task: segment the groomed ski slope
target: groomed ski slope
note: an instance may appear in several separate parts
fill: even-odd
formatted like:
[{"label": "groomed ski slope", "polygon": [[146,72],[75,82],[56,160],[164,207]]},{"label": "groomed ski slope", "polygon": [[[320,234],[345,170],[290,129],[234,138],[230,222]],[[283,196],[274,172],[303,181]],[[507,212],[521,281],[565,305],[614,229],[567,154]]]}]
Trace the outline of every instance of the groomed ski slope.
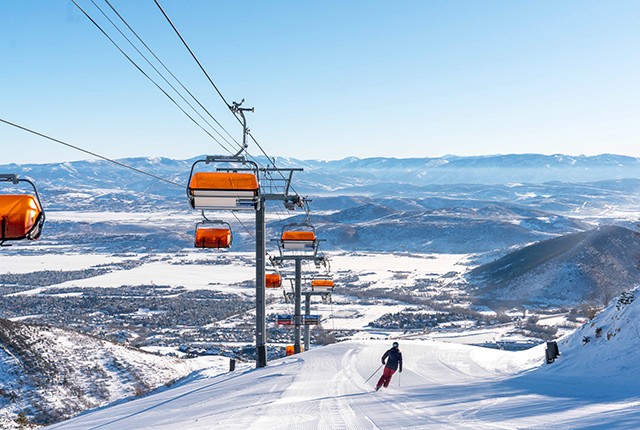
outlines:
[{"label": "groomed ski slope", "polygon": [[537,369],[543,362],[544,346],[521,352],[510,352],[430,340],[400,340],[405,362],[403,374],[394,374],[390,387],[375,393],[373,389],[381,370],[365,384],[365,380],[380,366],[380,358],[392,341],[348,341],[315,349],[299,355],[271,362],[267,368],[246,370],[209,377],[204,373],[195,374],[175,387],[142,398],[91,412],[49,428],[54,429],[328,429],[476,429],[553,428],[637,428],[640,424],[640,402],[636,388],[624,388],[624,378],[592,381],[587,370],[582,377],[556,375],[546,370],[557,364]]}]

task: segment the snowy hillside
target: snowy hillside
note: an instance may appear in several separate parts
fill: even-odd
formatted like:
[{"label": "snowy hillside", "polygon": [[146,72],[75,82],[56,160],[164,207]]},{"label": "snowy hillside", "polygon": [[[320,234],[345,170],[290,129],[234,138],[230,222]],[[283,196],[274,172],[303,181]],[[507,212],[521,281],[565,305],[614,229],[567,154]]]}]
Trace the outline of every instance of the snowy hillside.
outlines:
[{"label": "snowy hillside", "polygon": [[27,421],[39,424],[56,422],[74,415],[86,409],[107,404],[118,399],[143,394],[188,375],[194,368],[196,363],[147,353],[74,332],[58,328],[23,324],[0,318],[0,428],[7,429],[17,425],[16,419],[21,412]]},{"label": "snowy hillside", "polygon": [[[608,307],[573,333],[557,342],[562,355],[555,365],[546,369],[546,373],[568,376],[604,379],[616,384],[627,387],[628,391],[640,396],[640,390],[637,385],[640,380],[640,289],[623,292]],[[626,390],[622,389],[619,395],[624,395]]]},{"label": "snowy hillside", "polygon": [[[454,428],[458,429],[617,428],[638,428],[640,424],[640,394],[634,382],[640,379],[640,354],[638,334],[640,327],[640,299],[616,308],[617,301],[582,329],[560,342],[561,355],[554,364],[544,365],[544,345],[520,352],[510,352],[432,340],[399,340],[404,357],[404,372],[394,374],[390,387],[377,392],[373,391],[381,355],[390,346],[391,340],[355,340],[314,349],[301,355],[272,362],[267,368],[231,373],[213,377],[200,374],[168,390],[129,402],[85,414],[49,428],[54,429],[145,429],[191,429],[214,428],[252,429],[395,429]],[[593,339],[585,344],[583,336],[589,336]],[[602,329],[597,337],[594,330]]]},{"label": "snowy hillside", "polygon": [[585,232],[575,233],[536,243],[509,254],[495,261],[476,268],[469,272],[468,278],[472,286],[476,288],[473,292],[475,297],[487,302],[494,308],[528,305],[574,306],[581,303],[589,303],[595,305],[607,304],[612,297],[640,283],[640,272],[637,262],[640,252],[640,237],[636,232],[622,227],[604,226]]}]

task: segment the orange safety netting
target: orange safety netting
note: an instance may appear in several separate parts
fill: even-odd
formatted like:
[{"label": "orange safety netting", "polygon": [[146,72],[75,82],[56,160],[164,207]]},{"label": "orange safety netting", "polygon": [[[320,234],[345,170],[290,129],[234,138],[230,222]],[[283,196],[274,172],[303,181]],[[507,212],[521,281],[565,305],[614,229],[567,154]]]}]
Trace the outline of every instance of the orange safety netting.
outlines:
[{"label": "orange safety netting", "polygon": [[312,287],[320,287],[318,286],[332,287],[335,285],[334,284],[333,280],[327,279],[315,279],[317,280],[312,280]]},{"label": "orange safety netting", "polygon": [[315,233],[312,231],[286,231],[282,233],[281,240],[286,241],[315,241],[316,239]]},{"label": "orange safety netting", "polygon": [[27,237],[35,239],[39,236],[39,230],[34,236],[30,234],[36,225],[41,214],[42,210],[38,202],[34,196],[26,194],[21,194],[11,195],[0,195],[0,240],[17,240]]},{"label": "orange safety netting", "polygon": [[208,172],[197,172],[192,177],[189,186],[189,190],[219,190],[232,191],[236,190],[241,191],[252,191],[257,192],[259,187],[257,179],[255,175],[250,173]]},{"label": "orange safety netting", "polygon": [[231,243],[232,237],[230,229],[224,228],[197,228],[195,235],[195,239],[194,246],[198,248],[229,248]]},{"label": "orange safety netting", "polygon": [[266,284],[266,288],[279,288],[282,284],[282,279],[281,275],[277,273],[272,273],[274,274],[266,274],[265,278]]}]

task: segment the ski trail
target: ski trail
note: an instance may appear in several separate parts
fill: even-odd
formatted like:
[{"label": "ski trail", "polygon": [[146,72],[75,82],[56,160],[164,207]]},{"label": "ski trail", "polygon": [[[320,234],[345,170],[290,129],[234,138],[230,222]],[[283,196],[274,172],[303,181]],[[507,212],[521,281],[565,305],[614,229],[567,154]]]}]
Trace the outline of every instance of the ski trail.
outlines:
[{"label": "ski trail", "polygon": [[[257,429],[290,430],[463,429],[503,430],[515,428],[539,428],[550,423],[562,423],[562,428],[576,428],[585,423],[600,425],[615,416],[619,428],[638,428],[638,396],[597,390],[587,380],[578,380],[571,375],[559,378],[553,374],[560,366],[528,372],[536,362],[543,360],[541,349],[516,353],[435,341],[402,341],[400,347],[403,353],[403,372],[394,374],[389,387],[374,392],[375,384],[381,373],[380,357],[391,346],[388,341],[365,340],[343,342],[272,362],[268,367],[208,378],[201,374],[175,387],[141,398],[85,414],[50,428],[71,429],[177,429],[182,430],[216,428],[248,430]],[[593,399],[596,392],[602,399]]]}]

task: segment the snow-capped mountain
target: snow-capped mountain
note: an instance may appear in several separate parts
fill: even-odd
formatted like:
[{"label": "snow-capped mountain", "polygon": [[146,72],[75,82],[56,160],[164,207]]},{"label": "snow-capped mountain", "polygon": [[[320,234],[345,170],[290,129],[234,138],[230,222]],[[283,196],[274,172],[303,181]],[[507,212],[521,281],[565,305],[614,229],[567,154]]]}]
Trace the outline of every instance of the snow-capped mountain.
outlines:
[{"label": "snow-capped mountain", "polygon": [[533,306],[575,306],[582,303],[597,305],[607,304],[611,298],[627,290],[640,283],[640,269],[637,262],[640,257],[640,235],[636,232],[622,227],[604,226],[589,231],[574,233],[536,243],[511,253],[495,261],[478,267],[469,272],[468,279],[471,285],[475,287],[473,293],[480,302],[485,302],[495,309],[522,305]]},{"label": "snow-capped mountain", "polygon": [[[414,201],[395,199],[373,199],[364,204],[335,212],[329,215],[312,216],[311,221],[317,228],[319,236],[326,239],[331,249],[359,250],[392,252],[397,251],[414,252],[475,253],[506,249],[570,232],[581,231],[590,227],[587,223],[565,216],[557,215],[508,203],[498,203],[490,201],[471,201],[436,199],[427,198]],[[280,223],[274,223],[272,227],[277,228]]]},{"label": "snow-capped mountain", "polygon": [[454,156],[446,156],[438,158],[410,158],[406,159],[386,158],[373,158],[361,159],[352,157],[334,161],[300,160],[276,158],[276,164],[284,166],[299,166],[305,168],[305,176],[300,180],[324,185],[328,190],[343,189],[345,184],[356,185],[364,185],[376,182],[405,183],[420,186],[438,184],[502,184],[518,182],[527,183],[543,183],[555,181],[570,182],[591,182],[606,179],[638,178],[639,158],[607,154],[595,156],[581,156],[526,154],[471,156],[466,157]]},{"label": "snow-capped mountain", "polygon": [[[638,159],[611,155],[592,157],[525,155],[407,159],[380,158],[327,161],[277,159],[278,166],[303,167],[306,171],[294,174],[294,187],[296,191],[311,198],[312,220],[327,240],[324,244],[325,249],[339,249],[429,252],[482,252],[505,249],[558,235],[579,231],[604,223],[631,225],[627,213],[634,210],[640,195],[640,179],[636,179]],[[38,186],[46,210],[51,212],[42,242],[85,247],[98,240],[97,249],[108,251],[117,246],[119,251],[156,250],[174,251],[191,246],[193,222],[182,222],[189,216],[198,217],[189,207],[182,184],[186,185],[191,165],[196,158],[188,160],[175,160],[163,158],[135,158],[120,160],[125,164],[176,183],[172,184],[126,170],[119,166],[103,161],[82,161],[57,164],[0,166],[0,171],[31,177]],[[226,217],[235,229],[234,247],[239,250],[250,250],[251,242],[243,227],[233,217]],[[55,216],[56,212],[105,214],[102,218],[87,222]],[[106,213],[150,214],[146,222],[128,222],[123,218],[111,220]],[[155,222],[157,212],[180,213],[172,222]],[[270,210],[280,219],[288,217],[283,207],[274,205]],[[276,236],[284,223],[268,224],[270,237]],[[564,182],[548,182],[556,179]]]},{"label": "snow-capped mountain", "polygon": [[[481,299],[497,303],[507,297],[523,305],[574,305],[591,299],[600,303],[637,283],[638,238],[629,229],[637,218],[640,182],[636,175],[638,159],[618,156],[580,157],[524,155],[425,159],[347,159],[330,162],[277,159],[278,166],[306,168],[304,173],[296,173],[295,190],[313,199],[311,216],[324,250],[387,252],[450,254],[454,270],[416,272],[385,261],[385,276],[360,266],[354,253],[345,253],[343,269],[336,272],[343,284],[340,317],[366,314],[377,320],[405,312],[427,315],[427,305],[456,306],[470,301],[458,294],[465,268],[494,257],[504,257],[471,273]],[[428,428],[444,422],[462,428],[535,427],[558,416],[567,427],[593,423],[603,404],[594,402],[579,412],[569,412],[591,400],[578,396],[590,381],[582,380],[574,393],[569,385],[548,393],[552,377],[537,369],[545,354],[539,347],[520,355],[426,340],[427,335],[401,341],[407,355],[406,386],[391,389],[401,408],[385,399],[359,399],[369,388],[365,382],[378,365],[380,352],[388,343],[355,339],[273,363],[266,369],[222,375],[196,374],[173,389],[77,418],[61,427],[148,428],[256,427],[329,428],[344,426],[367,428],[394,427]],[[99,328],[103,321],[119,321],[131,337],[144,332],[146,326],[138,327],[136,295],[156,294],[156,280],[170,301],[192,311],[196,302],[225,300],[208,290],[252,292],[251,258],[231,268],[225,252],[205,253],[194,260],[185,252],[193,247],[193,225],[201,216],[188,207],[184,186],[193,160],[138,158],[122,162],[174,182],[174,186],[101,161],[0,167],[0,171],[32,177],[38,186],[48,216],[41,240],[10,248],[12,258],[30,260],[23,273],[7,267],[6,295],[28,294],[39,307],[27,307],[29,314],[48,315],[47,300],[55,300],[58,313],[65,297],[86,295],[85,288],[100,290],[91,296],[125,301],[135,307],[96,321],[89,312],[63,321],[77,327],[90,320]],[[139,353],[59,329],[9,323],[2,362],[12,390],[5,403],[12,416],[7,425],[15,423],[14,416],[26,409],[26,418],[36,420],[38,401],[45,410],[60,401],[62,416],[161,385],[188,372],[182,363],[154,361]],[[168,318],[164,298],[155,300],[147,318],[157,324],[147,340],[158,346],[166,326],[181,343],[183,326]],[[195,330],[207,325],[207,337],[193,329],[189,334],[194,345],[222,328],[232,330],[252,319],[236,319],[235,310],[229,322],[199,314]],[[52,285],[41,278],[60,269],[57,258],[45,272],[39,255],[69,252],[79,259]],[[306,220],[304,213],[283,213],[270,209],[267,237],[276,237],[287,223]],[[234,251],[252,249],[250,234],[228,214],[234,233]],[[621,397],[607,397],[605,403],[620,409],[638,400],[627,392]],[[386,336],[387,326],[381,325],[366,335]],[[532,399],[541,403],[544,414],[529,410]],[[470,314],[460,313],[459,327],[472,322]],[[557,405],[555,395],[565,398],[578,397],[577,401]],[[141,368],[162,369],[155,380]],[[568,342],[557,365],[573,353]],[[250,343],[250,338],[218,337],[227,341]],[[496,343],[491,332],[475,343]],[[58,381],[53,375],[70,374],[71,382]],[[277,327],[269,328],[284,339],[289,337]],[[249,272],[239,281],[228,274]],[[165,326],[153,318],[160,309]],[[364,330],[355,319],[346,326]],[[54,294],[42,294],[48,288],[61,289]],[[32,374],[20,367],[31,362]],[[71,360],[91,365],[72,367]],[[184,290],[191,287],[199,294],[188,295]],[[108,258],[125,259],[108,265]],[[11,339],[28,339],[17,345]],[[250,215],[243,222],[251,228]],[[438,260],[432,254],[422,260]],[[12,318],[30,317],[26,312]],[[505,418],[503,407],[512,412]],[[91,254],[93,263],[83,262]]]},{"label": "snow-capped mountain", "polygon": [[[278,167],[303,167],[305,172],[294,174],[295,189],[302,194],[323,195],[339,195],[414,196],[431,190],[420,188],[456,184],[502,185],[517,186],[521,184],[541,184],[553,182],[579,183],[640,178],[640,159],[616,155],[580,156],[523,154],[474,157],[455,157],[403,159],[387,158],[349,158],[333,161],[301,160],[286,158],[275,158]],[[158,197],[184,202],[184,189],[125,169],[120,166],[100,160],[50,164],[0,165],[0,171],[28,176],[34,179],[48,198],[52,209],[75,204],[86,205],[87,199],[73,193],[89,192],[89,201],[99,205],[91,199],[112,197],[125,204],[127,200],[127,193],[138,201],[136,205],[156,204]],[[122,163],[179,184],[186,184],[192,163],[200,157],[187,160],[176,160],[165,158],[131,158],[118,160]],[[256,160],[265,166],[271,163],[258,156]],[[61,198],[68,193],[68,201]]]}]

